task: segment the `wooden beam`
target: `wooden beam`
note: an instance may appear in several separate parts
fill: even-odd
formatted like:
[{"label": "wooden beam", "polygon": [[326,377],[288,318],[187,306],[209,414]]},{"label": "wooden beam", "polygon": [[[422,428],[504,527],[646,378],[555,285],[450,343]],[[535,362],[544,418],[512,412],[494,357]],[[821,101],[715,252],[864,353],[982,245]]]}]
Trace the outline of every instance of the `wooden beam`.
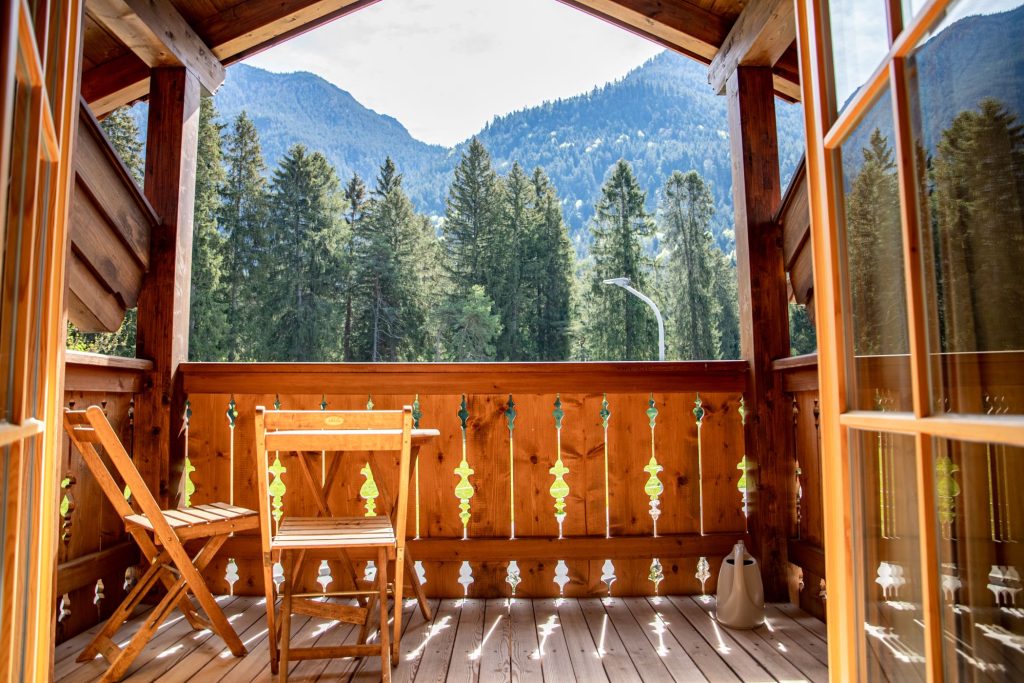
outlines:
[{"label": "wooden beam", "polygon": [[772,360],[790,355],[789,339],[787,285],[780,227],[774,220],[774,213],[780,202],[780,183],[772,75],[771,68],[739,66],[728,79],[728,113],[731,147],[742,355],[750,364],[749,386],[746,396],[745,446],[747,456],[757,464],[757,491],[750,520],[753,539],[752,552],[760,562],[768,600],[784,600],[788,596],[785,540],[788,536],[789,506],[791,411],[783,390],[782,378],[772,370]]},{"label": "wooden beam", "polygon": [[728,21],[717,14],[683,0],[672,2],[661,0],[558,0],[561,2],[707,64],[713,58],[728,30]]},{"label": "wooden beam", "polygon": [[709,67],[709,82],[716,93],[723,94],[729,77],[739,65],[773,67],[786,52],[795,39],[794,0],[752,0],[742,11],[719,48]]},{"label": "wooden beam", "polygon": [[64,388],[66,392],[137,393],[143,389],[143,377],[154,368],[150,361],[142,359],[113,357],[100,354],[74,351],[67,351],[65,355],[65,383]]},{"label": "wooden beam", "polygon": [[[715,557],[727,555],[738,540],[748,540],[743,533],[719,533],[703,535],[692,533],[653,536],[603,537],[569,537],[558,539],[553,537],[507,538],[425,538],[408,541],[409,553],[418,561],[458,562],[465,561],[485,563],[507,561],[512,558],[521,561],[545,561],[555,558],[571,561],[582,560],[676,558],[706,556]],[[238,534],[227,541],[222,549],[222,555],[240,558],[258,557],[261,551],[258,536],[251,534]],[[337,558],[337,551],[310,551],[308,559]],[[361,558],[360,549],[352,549],[353,558]]]},{"label": "wooden beam", "polygon": [[162,221],[151,239],[150,268],[145,277],[139,299],[138,314],[137,357],[151,360],[154,365],[150,384],[136,402],[135,463],[158,500],[167,496],[171,463],[180,459],[184,447],[172,416],[181,414],[175,390],[178,365],[187,359],[188,343],[193,219],[200,97],[200,86],[196,75],[182,67],[153,69],[145,172],[145,194]]},{"label": "wooden beam", "polygon": [[[241,2],[198,23],[195,28],[200,38],[222,64],[227,65],[257,53],[276,43],[301,34],[340,17],[375,3],[380,0],[291,0],[287,2]],[[102,116],[118,107],[146,97],[149,91],[149,67],[134,54],[124,54],[97,65],[83,74],[82,93],[97,116]]]},{"label": "wooden beam", "polygon": [[345,363],[188,363],[181,365],[185,393],[294,394],[478,394],[527,393],[545,394],[557,391],[568,393],[610,393],[702,391],[709,392],[743,392],[746,387],[747,364],[742,361],[697,361],[693,362],[545,363],[399,363],[377,364]]},{"label": "wooden beam", "polygon": [[125,541],[105,549],[84,555],[60,564],[57,568],[56,585],[56,594],[61,595],[94,583],[99,579],[110,574],[113,567],[123,570],[139,562],[139,553],[133,541]]},{"label": "wooden beam", "polygon": [[102,25],[122,42],[149,68],[183,66],[196,74],[201,85],[211,94],[219,88],[225,77],[225,67],[176,9],[170,0],[88,0],[86,8],[87,14],[97,22]]}]

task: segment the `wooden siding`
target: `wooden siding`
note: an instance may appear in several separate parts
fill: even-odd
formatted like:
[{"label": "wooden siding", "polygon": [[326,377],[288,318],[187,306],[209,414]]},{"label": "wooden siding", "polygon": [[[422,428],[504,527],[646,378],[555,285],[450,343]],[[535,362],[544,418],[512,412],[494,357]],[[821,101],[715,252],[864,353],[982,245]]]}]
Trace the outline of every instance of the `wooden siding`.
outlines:
[{"label": "wooden siding", "polygon": [[87,332],[111,332],[118,330],[127,309],[136,306],[144,275],[149,266],[151,233],[157,222],[157,216],[113,149],[85,102],[79,107],[78,130],[73,160],[75,175],[70,214],[70,249],[67,296],[69,319],[81,330]]}]

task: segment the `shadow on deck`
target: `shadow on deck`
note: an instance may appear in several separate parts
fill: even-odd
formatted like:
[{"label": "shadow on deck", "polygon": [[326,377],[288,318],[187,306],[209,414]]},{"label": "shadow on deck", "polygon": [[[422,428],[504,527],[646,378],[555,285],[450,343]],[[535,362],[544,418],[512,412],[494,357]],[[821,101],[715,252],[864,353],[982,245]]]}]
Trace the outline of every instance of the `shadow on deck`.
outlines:
[{"label": "shadow on deck", "polygon": [[[672,596],[651,598],[571,599],[478,599],[433,601],[434,619],[426,624],[413,601],[406,601],[401,660],[393,672],[395,681],[438,681],[445,680],[586,682],[605,681],[827,681],[826,633],[824,624],[789,604],[769,605],[766,625],[751,632],[721,629],[709,614],[715,601],[696,597]],[[250,653],[242,658],[233,658],[220,640],[207,631],[193,632],[177,611],[168,619],[124,678],[135,681],[270,681],[263,599],[251,597],[221,597],[220,602]],[[380,680],[379,658],[300,661],[291,666],[290,681]],[[93,681],[106,669],[102,658],[81,665],[74,660],[99,626],[56,647],[55,681]],[[292,621],[294,646],[333,645],[356,640],[357,627],[297,615]],[[114,642],[124,641],[137,625],[138,617],[123,628]]]}]

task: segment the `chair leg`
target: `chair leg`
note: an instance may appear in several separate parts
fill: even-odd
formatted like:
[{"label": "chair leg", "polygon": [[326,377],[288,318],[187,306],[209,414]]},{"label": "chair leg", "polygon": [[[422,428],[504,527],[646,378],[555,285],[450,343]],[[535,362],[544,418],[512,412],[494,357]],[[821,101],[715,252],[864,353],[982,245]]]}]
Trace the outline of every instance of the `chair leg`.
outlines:
[{"label": "chair leg", "polygon": [[167,594],[147,616],[142,625],[133,636],[126,647],[120,651],[101,678],[102,683],[117,681],[121,679],[163,622],[170,614],[185,591],[184,581],[178,580]]},{"label": "chair leg", "polygon": [[[382,679],[384,683],[391,683],[391,651],[389,639],[388,616],[388,605],[387,592],[388,588],[387,573],[388,560],[386,548],[381,547],[378,552],[378,560],[379,568],[377,577],[379,590],[380,623],[379,627],[381,654],[381,665]],[[400,612],[396,602],[396,617]]]},{"label": "chair leg", "polygon": [[293,561],[284,582],[280,618],[280,644],[278,668],[278,679],[280,683],[286,683],[288,675],[289,661],[290,637],[293,583],[297,578],[295,572],[295,562]]},{"label": "chair leg", "polygon": [[267,638],[270,657],[271,673],[275,676],[278,672],[278,640],[275,615],[276,607],[275,586],[273,580],[273,558],[264,562],[263,573],[265,592],[268,634]]},{"label": "chair leg", "polygon": [[366,611],[364,621],[360,628],[357,641],[358,644],[365,644],[369,634],[370,618],[375,608],[377,600],[377,594],[371,594],[367,600],[365,609]]},{"label": "chair leg", "polygon": [[[405,568],[405,558],[404,547],[399,547],[396,552],[394,587],[393,595],[394,599],[394,614],[392,648],[392,658],[395,663],[399,661],[402,626],[404,579],[403,572]],[[415,573],[411,578],[416,581]]]}]

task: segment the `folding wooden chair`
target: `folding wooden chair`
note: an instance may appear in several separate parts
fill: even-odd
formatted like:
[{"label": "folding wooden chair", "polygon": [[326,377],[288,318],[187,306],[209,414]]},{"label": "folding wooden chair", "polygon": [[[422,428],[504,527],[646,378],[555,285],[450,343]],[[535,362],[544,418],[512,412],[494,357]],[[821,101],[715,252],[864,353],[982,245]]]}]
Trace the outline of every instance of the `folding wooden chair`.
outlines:
[{"label": "folding wooden chair", "polygon": [[[268,411],[262,407],[256,408],[256,447],[260,502],[260,519],[268,625],[272,673],[278,673],[280,681],[287,681],[289,660],[380,655],[383,681],[391,681],[392,645],[388,622],[388,562],[394,561],[394,583],[389,589],[395,600],[393,641],[396,646],[401,633],[401,608],[413,421],[410,405],[399,411]],[[345,451],[400,452],[399,484],[394,523],[387,517],[333,517],[327,502],[328,491]],[[325,593],[368,598],[366,606],[333,604],[309,598],[320,598],[324,593],[302,594],[295,592],[293,585],[308,551],[328,549],[344,553],[357,549],[376,550],[375,590]],[[273,533],[270,509],[268,451],[295,453],[321,513],[319,517],[283,517]],[[332,647],[291,648],[290,643],[291,613],[360,624],[358,643]],[[322,488],[314,480],[309,453],[333,458]],[[279,561],[286,570],[279,611],[275,606],[273,568]],[[370,616],[379,603],[379,644],[366,644]]]},{"label": "folding wooden chair", "polygon": [[[246,654],[246,650],[200,575],[231,533],[256,528],[259,524],[257,512],[228,504],[216,503],[162,511],[100,407],[92,406],[85,410],[65,410],[64,428],[140,549],[149,567],[100,631],[78,657],[79,662],[91,661],[99,652],[110,664],[101,681],[115,681],[125,674],[133,661],[175,607],[179,607],[194,630],[208,629],[220,636],[236,657]],[[111,638],[159,579],[166,590],[166,595],[149,614],[124,648],[118,646]],[[102,447],[130,492],[131,505],[96,449]],[[184,541],[207,539],[195,557],[190,557],[183,546]],[[188,596],[190,591],[209,619],[202,618]]]}]

